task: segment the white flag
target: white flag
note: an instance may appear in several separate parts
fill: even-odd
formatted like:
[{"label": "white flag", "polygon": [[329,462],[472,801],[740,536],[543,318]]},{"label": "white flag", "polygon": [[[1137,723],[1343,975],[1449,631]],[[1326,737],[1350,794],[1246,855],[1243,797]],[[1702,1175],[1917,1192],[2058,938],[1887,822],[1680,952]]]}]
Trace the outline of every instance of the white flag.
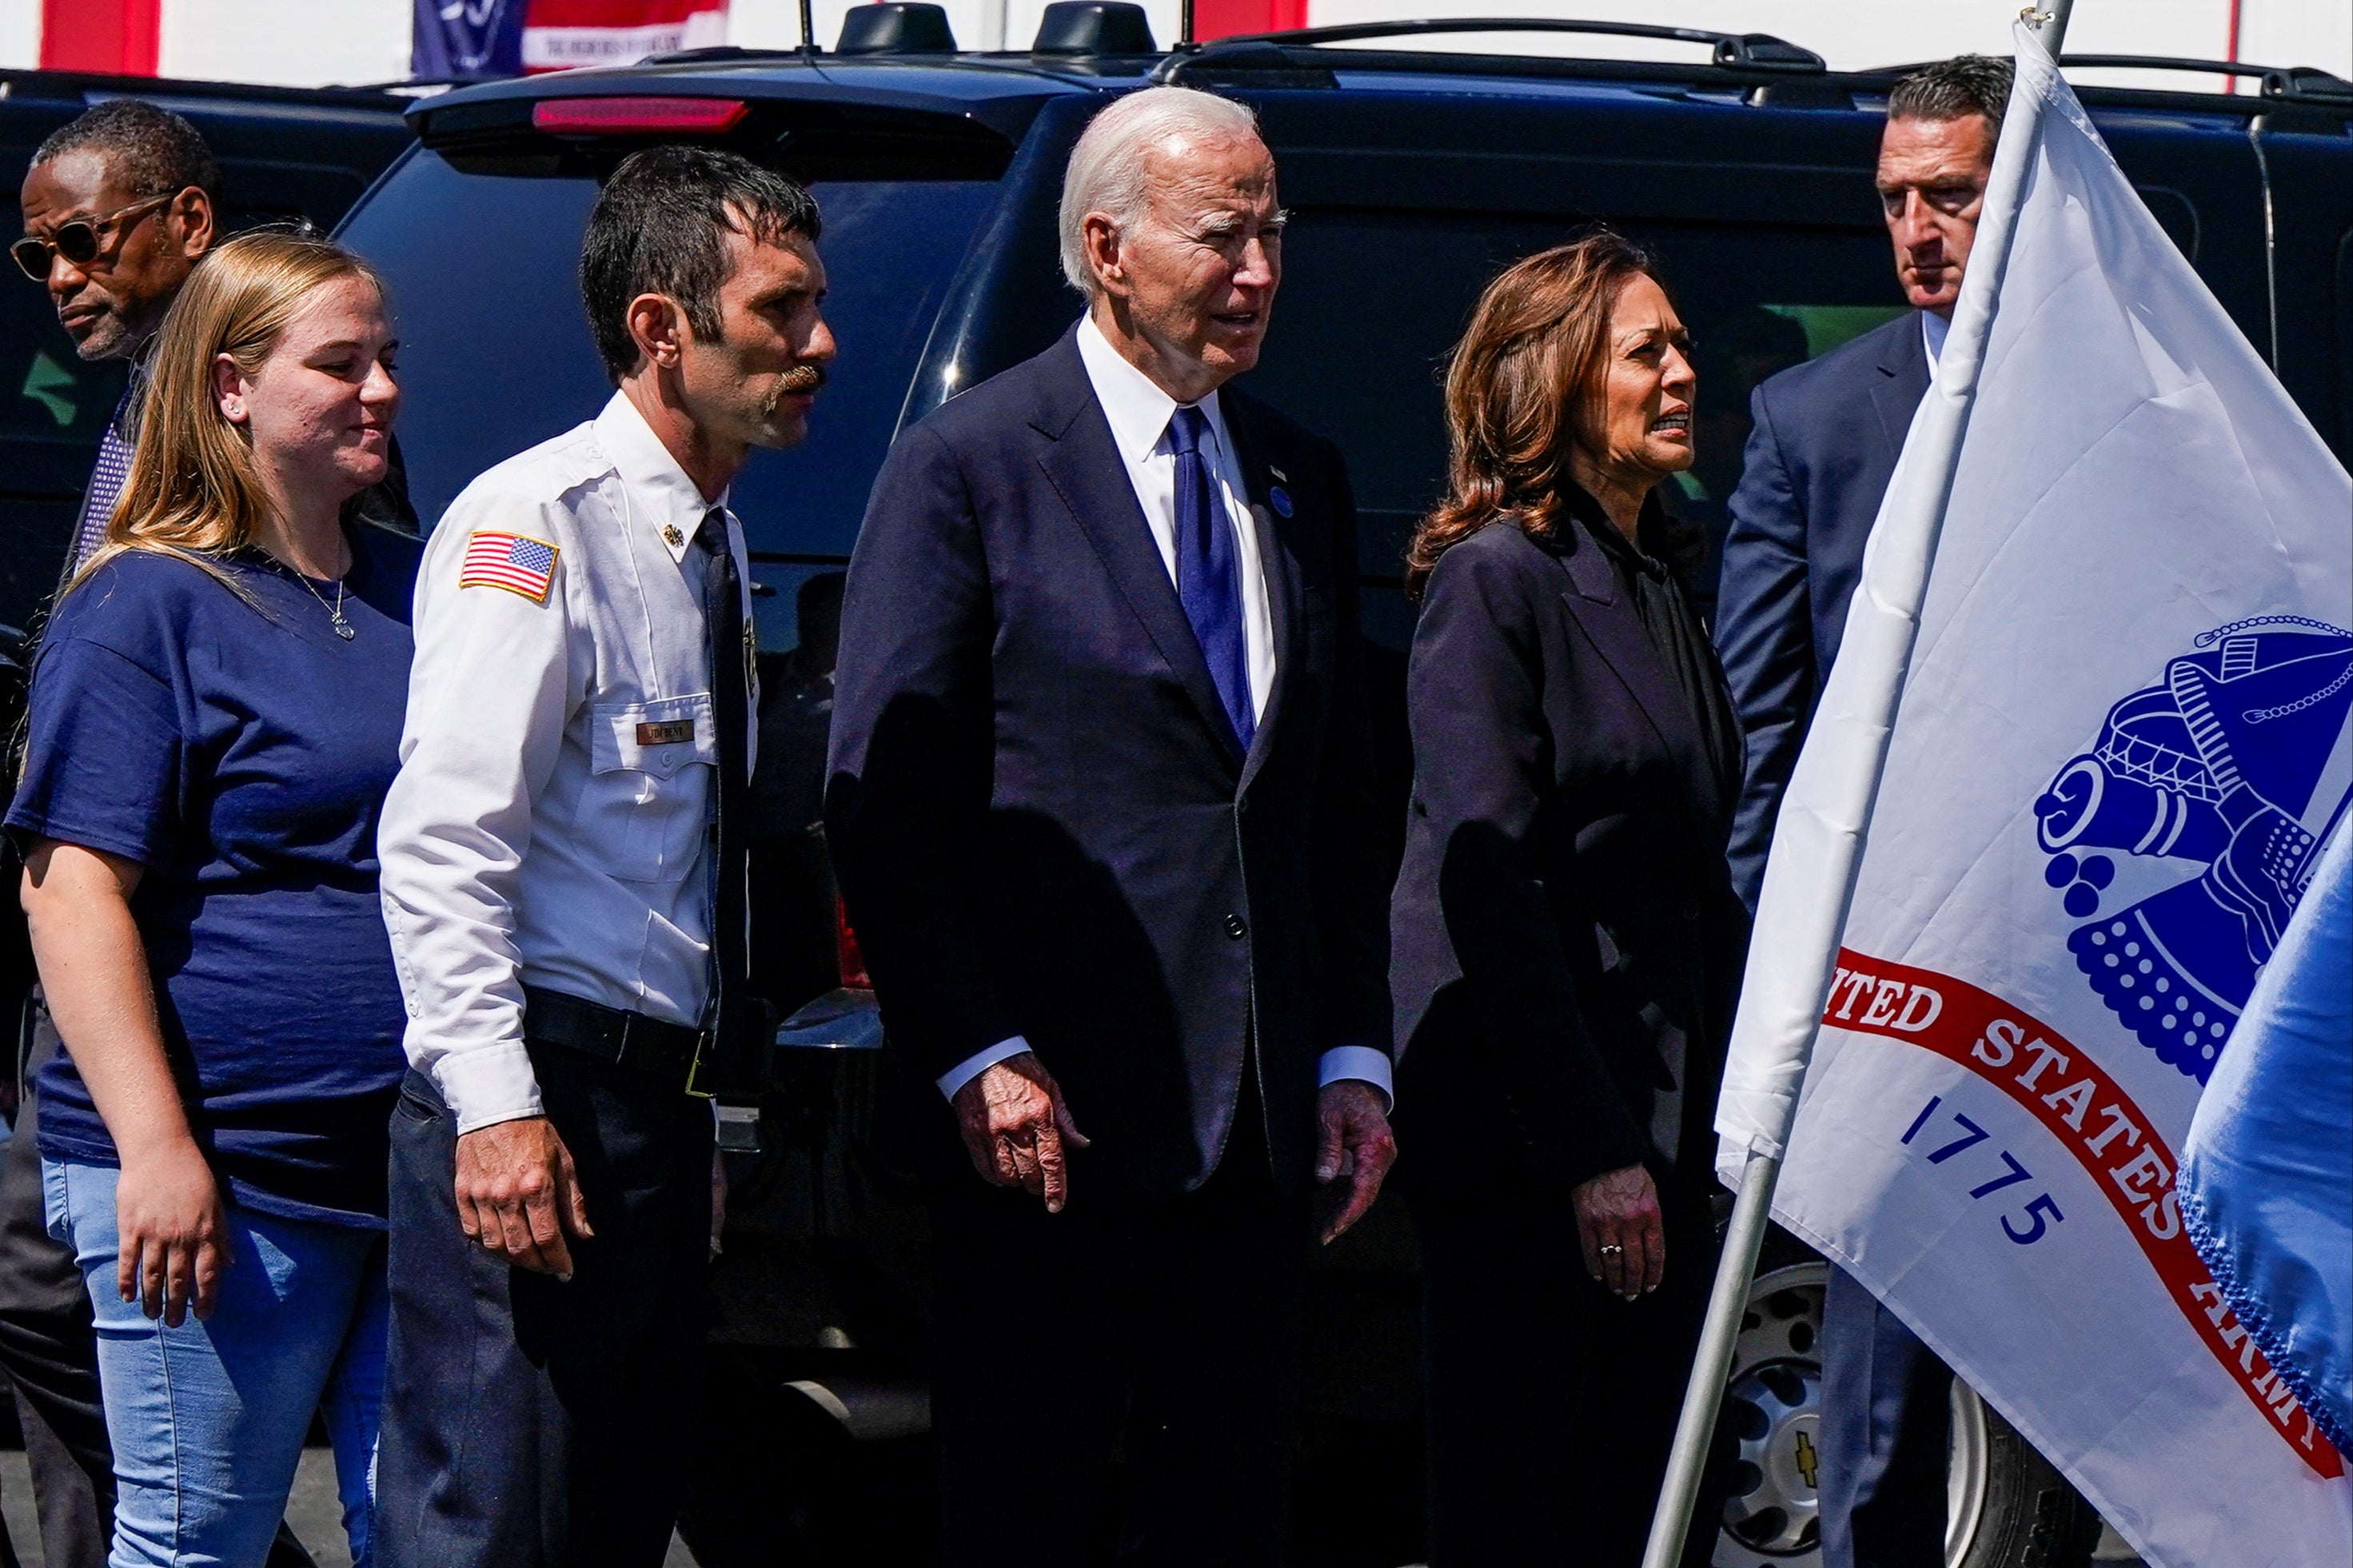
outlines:
[{"label": "white flag", "polygon": [[[2031,140],[2002,149],[2019,200],[2006,274],[1968,277],[1950,341],[1977,364],[1975,408],[1959,407],[1953,348],[1915,424],[1868,553],[1840,656],[1784,804],[1764,888],[1718,1122],[1727,1181],[1751,1150],[1777,1153],[1797,1097],[1775,1215],[1864,1281],[2072,1478],[2147,1559],[2166,1568],[2341,1567],[2353,1558],[2353,1495],[2341,1463],[2224,1303],[2183,1232],[2173,1188],[2177,1157],[2204,1083],[2353,786],[2353,483],[2138,199],[2041,47],[2019,29],[2019,94],[2042,101]],[[1968,421],[1939,539],[1924,444]],[[1851,904],[1843,871],[1862,839]],[[1823,957],[1839,948],[1825,1002]]]}]

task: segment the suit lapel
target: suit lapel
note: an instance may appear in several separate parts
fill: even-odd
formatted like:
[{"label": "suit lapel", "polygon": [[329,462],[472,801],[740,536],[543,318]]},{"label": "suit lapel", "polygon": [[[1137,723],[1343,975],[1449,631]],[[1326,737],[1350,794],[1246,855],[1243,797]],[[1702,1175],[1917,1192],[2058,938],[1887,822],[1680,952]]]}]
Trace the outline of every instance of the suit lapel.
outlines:
[{"label": "suit lapel", "polygon": [[1918,312],[1910,312],[1892,325],[1896,328],[1876,363],[1880,376],[1872,384],[1872,396],[1884,443],[1887,471],[1891,471],[1930,381],[1922,326]]},{"label": "suit lapel", "polygon": [[1294,553],[1297,518],[1283,518],[1271,506],[1271,490],[1276,482],[1257,439],[1243,398],[1229,395],[1220,397],[1220,410],[1243,477],[1269,602],[1275,663],[1268,701],[1258,726],[1240,784],[1245,790],[1266,756],[1282,709],[1288,678],[1297,669],[1304,652],[1299,641],[1301,578]]},{"label": "suit lapel", "polygon": [[1609,564],[1599,547],[1577,535],[1582,527],[1574,519],[1563,518],[1560,531],[1571,547],[1558,556],[1573,588],[1562,597],[1575,624],[1630,695],[1676,763],[1674,770],[1694,809],[1708,816],[1689,782],[1708,767],[1684,694],[1662,660],[1631,602],[1620,594]]},{"label": "suit lapel", "polygon": [[1058,397],[1031,425],[1048,439],[1038,457],[1041,467],[1130,608],[1232,762],[1241,763],[1240,747],[1207,667],[1198,642],[1127,478],[1128,474],[1071,337],[1057,346]]}]

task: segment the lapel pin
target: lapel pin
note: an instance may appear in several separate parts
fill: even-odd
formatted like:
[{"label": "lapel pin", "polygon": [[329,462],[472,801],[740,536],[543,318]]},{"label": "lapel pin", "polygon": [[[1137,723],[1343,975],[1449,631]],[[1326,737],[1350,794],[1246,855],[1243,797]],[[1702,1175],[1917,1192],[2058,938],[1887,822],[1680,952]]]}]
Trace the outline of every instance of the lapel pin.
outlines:
[{"label": "lapel pin", "polygon": [[681,547],[684,542],[684,535],[674,523],[666,523],[662,527],[661,535],[668,546],[673,549]]},{"label": "lapel pin", "polygon": [[1294,510],[1293,503],[1287,491],[1281,484],[1271,488],[1268,495],[1269,504],[1277,514],[1285,519],[1292,517]]},{"label": "lapel pin", "polygon": [[1269,472],[1275,481],[1287,482],[1287,474],[1281,469],[1269,464]]}]

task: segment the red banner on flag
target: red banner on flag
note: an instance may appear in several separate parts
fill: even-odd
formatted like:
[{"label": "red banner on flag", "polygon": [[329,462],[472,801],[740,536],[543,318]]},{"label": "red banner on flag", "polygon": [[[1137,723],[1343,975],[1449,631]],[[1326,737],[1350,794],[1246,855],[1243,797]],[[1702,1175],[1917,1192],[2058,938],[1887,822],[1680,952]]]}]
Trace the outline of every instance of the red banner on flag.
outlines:
[{"label": "red banner on flag", "polygon": [[[2126,1223],[2176,1305],[2242,1388],[2316,1475],[2332,1478],[2344,1474],[2343,1461],[2241,1326],[2182,1227],[2175,1188],[2178,1161],[2149,1118],[2091,1055],[2027,1012],[1964,980],[1841,949],[1821,1022],[1831,1028],[1875,1034],[1920,1046],[1969,1069],[2031,1115],[2065,1147]],[[2002,1226],[2014,1243],[2043,1229],[2046,1218],[2030,1203],[2015,1220],[2005,1214]],[[1946,1158],[1986,1136],[1963,1116],[1954,1115],[1963,1136],[1928,1154],[1932,1161]],[[1906,1145],[1928,1134],[1939,1104],[1932,1098],[1903,1137]],[[2000,1176],[1973,1190],[1972,1196],[1990,1195],[2009,1181]]]}]

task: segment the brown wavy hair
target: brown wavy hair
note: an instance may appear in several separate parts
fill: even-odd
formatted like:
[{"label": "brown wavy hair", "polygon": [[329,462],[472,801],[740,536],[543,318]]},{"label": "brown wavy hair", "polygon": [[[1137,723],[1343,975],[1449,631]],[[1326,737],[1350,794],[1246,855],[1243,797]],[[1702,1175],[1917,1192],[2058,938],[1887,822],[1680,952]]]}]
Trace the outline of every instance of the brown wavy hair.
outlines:
[{"label": "brown wavy hair", "polygon": [[1497,277],[1485,290],[1451,360],[1444,390],[1450,440],[1449,493],[1418,525],[1408,548],[1403,585],[1416,601],[1443,552],[1493,522],[1510,520],[1535,538],[1550,539],[1558,526],[1566,493],[1577,488],[1567,471],[1570,452],[1582,440],[1590,445],[1599,425],[1600,381],[1612,306],[1622,285],[1639,274],[1663,283],[1649,253],[1617,233],[1600,229],[1522,260]]}]

